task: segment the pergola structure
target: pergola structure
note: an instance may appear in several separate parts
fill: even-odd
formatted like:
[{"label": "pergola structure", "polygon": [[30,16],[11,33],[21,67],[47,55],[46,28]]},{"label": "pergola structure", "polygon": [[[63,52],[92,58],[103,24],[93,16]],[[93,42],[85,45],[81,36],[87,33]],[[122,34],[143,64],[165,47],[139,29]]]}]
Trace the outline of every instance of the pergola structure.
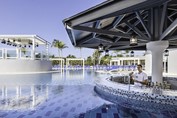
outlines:
[{"label": "pergola structure", "polygon": [[60,66],[61,73],[64,68],[64,61],[66,61],[62,58],[51,58],[48,60],[55,61],[60,61],[60,64],[61,68]]},{"label": "pergola structure", "polygon": [[85,64],[84,63],[84,59],[82,58],[66,58],[66,68],[68,69],[69,64],[70,66],[69,62],[72,61],[81,61],[82,63],[82,69],[84,69]]},{"label": "pergola structure", "polygon": [[[162,57],[163,51],[167,48],[177,48],[177,0],[108,0],[104,2],[84,11],[64,20],[63,21],[67,32],[73,45],[77,47],[83,47],[97,49],[100,44],[102,44],[105,50],[150,50],[152,54],[152,81],[157,82],[162,82]],[[132,36],[137,38],[137,45],[130,45],[130,39]]]},{"label": "pergola structure", "polygon": [[[41,46],[39,45],[44,45],[46,49],[46,55],[48,56],[49,51],[48,50],[50,43],[37,35],[0,35],[0,41],[3,45],[4,44],[18,48],[22,48],[23,46],[23,48],[30,47],[31,49],[31,59],[34,60],[35,58],[35,51],[36,47]],[[18,57],[17,55],[18,58],[19,56],[19,49],[17,52]]]}]

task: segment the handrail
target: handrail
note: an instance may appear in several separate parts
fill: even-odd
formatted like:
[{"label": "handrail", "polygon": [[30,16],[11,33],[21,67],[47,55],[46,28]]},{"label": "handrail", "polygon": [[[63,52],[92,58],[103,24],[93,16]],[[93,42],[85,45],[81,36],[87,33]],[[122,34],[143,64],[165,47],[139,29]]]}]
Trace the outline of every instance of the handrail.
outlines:
[{"label": "handrail", "polygon": [[[31,56],[33,52],[31,50],[27,50],[24,52],[21,51],[23,50],[16,48],[17,49],[7,48],[0,48],[0,59],[32,59],[32,56]],[[44,52],[40,51],[42,52],[36,51],[34,53],[38,52],[40,55],[40,56],[33,59],[33,60],[37,59],[38,60],[48,60],[49,59],[46,52]]]}]

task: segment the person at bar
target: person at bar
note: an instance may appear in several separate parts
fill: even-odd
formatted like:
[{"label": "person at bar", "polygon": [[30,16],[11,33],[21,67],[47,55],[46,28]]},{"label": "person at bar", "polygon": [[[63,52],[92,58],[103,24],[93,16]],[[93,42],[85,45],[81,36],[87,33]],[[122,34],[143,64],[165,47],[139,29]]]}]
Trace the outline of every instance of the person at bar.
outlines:
[{"label": "person at bar", "polygon": [[138,86],[142,87],[140,86],[147,85],[148,81],[148,77],[146,73],[142,71],[142,65],[140,64],[136,66],[138,67],[137,68],[138,72],[134,73],[132,73],[134,72],[130,73],[130,83],[134,83],[134,85]]}]

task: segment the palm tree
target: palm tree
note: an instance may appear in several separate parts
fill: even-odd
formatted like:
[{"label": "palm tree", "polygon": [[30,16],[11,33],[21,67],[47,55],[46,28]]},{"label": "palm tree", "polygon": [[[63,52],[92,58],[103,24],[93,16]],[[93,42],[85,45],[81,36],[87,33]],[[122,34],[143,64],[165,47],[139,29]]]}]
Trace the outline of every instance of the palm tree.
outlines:
[{"label": "palm tree", "polygon": [[69,47],[65,45],[67,44],[65,44],[61,41],[54,39],[53,43],[52,41],[52,46],[58,48],[58,53],[60,58],[62,55],[62,51],[64,48],[68,48]]},{"label": "palm tree", "polygon": [[94,66],[96,64],[100,64],[100,57],[101,55],[98,49],[96,49],[92,55],[94,62]]},{"label": "palm tree", "polygon": [[125,50],[126,57],[129,57],[130,50]]},{"label": "palm tree", "polygon": [[123,57],[123,53],[122,50],[116,50],[112,53],[116,54],[116,57]]},{"label": "palm tree", "polygon": [[22,47],[21,50],[21,52],[25,55],[27,51],[28,50],[24,47]]}]

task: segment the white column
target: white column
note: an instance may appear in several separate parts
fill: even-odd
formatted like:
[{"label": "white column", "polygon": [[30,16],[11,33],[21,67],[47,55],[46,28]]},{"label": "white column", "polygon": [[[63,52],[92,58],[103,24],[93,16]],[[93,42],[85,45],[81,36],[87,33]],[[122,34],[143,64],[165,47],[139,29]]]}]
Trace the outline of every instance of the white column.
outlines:
[{"label": "white column", "polygon": [[32,45],[31,58],[33,61],[35,58],[35,38],[33,38],[32,41],[33,41]]},{"label": "white column", "polygon": [[118,65],[120,65],[120,60],[118,60]]},{"label": "white column", "polygon": [[135,60],[134,58],[133,63],[135,66]]},{"label": "white column", "polygon": [[151,74],[152,70],[151,71],[152,67],[152,56],[150,51],[146,51],[145,60],[145,69],[146,73]]},{"label": "white column", "polygon": [[16,48],[17,59],[19,59],[19,48]]},{"label": "white column", "polygon": [[112,61],[110,61],[110,66],[112,66]]},{"label": "white column", "polygon": [[46,42],[46,57],[48,61],[49,58],[49,46]]},{"label": "white column", "polygon": [[162,83],[163,79],[163,74],[162,76],[163,70],[163,53],[165,49],[169,46],[169,42],[167,41],[154,41],[146,44],[147,50],[150,50],[152,54],[152,82],[155,82]]},{"label": "white column", "polygon": [[138,59],[138,64],[140,64],[140,60],[138,58],[137,61]]}]

